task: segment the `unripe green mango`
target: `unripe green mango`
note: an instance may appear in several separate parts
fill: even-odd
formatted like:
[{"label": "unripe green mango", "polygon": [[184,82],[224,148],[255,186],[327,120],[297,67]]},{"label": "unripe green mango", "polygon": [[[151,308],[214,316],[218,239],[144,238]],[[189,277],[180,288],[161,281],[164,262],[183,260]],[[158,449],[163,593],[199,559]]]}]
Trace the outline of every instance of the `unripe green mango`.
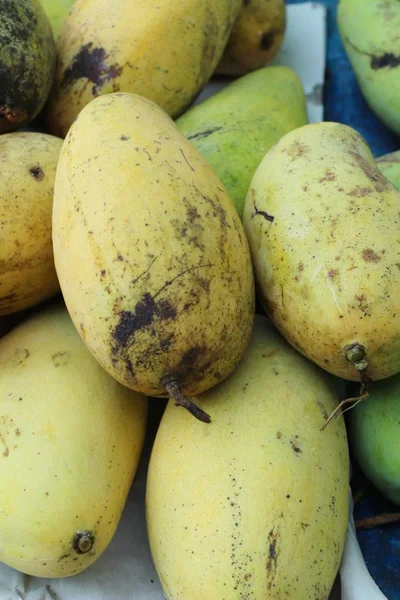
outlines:
[{"label": "unripe green mango", "polygon": [[0,133],[14,130],[31,122],[38,114],[44,105],[52,85],[56,59],[55,45],[50,24],[45,12],[39,0],[2,0],[1,5],[0,34]]},{"label": "unripe green mango", "polygon": [[53,34],[56,40],[64,22],[67,17],[72,6],[75,0],[40,0],[43,7],[49,19],[52,28]]},{"label": "unripe green mango", "polygon": [[400,448],[399,444],[400,436],[400,374],[385,380],[375,383],[371,389],[370,396],[366,401],[360,403],[349,412],[349,437],[352,449],[361,468],[370,481],[379,489],[384,496],[400,506]]},{"label": "unripe green mango", "polygon": [[230,195],[240,216],[242,216],[245,199],[251,179],[258,165],[269,148],[284,134],[308,122],[307,107],[302,83],[297,75],[292,69],[282,66],[263,68],[237,79],[222,90],[189,110],[176,120],[177,127],[200,151],[214,169]]},{"label": "unripe green mango", "polygon": [[256,278],[262,302],[271,318],[289,342],[300,352],[336,376],[351,380],[359,380],[362,374],[375,381],[400,372],[400,312],[399,307],[400,285],[400,193],[380,172],[366,143],[354,129],[338,123],[323,122],[304,126],[285,135],[267,153],[254,175],[246,199],[243,222],[251,248]]},{"label": "unripe green mango", "polygon": [[335,420],[322,432],[321,427],[336,405],[336,395],[328,375],[293,350],[277,333],[265,317],[256,316],[251,341],[237,369],[222,383],[199,397],[200,406],[213,414],[213,423],[209,426],[196,422],[184,411],[176,411],[171,401],[162,418],[153,447],[148,473],[146,499],[147,526],[152,554],[167,600],[327,600],[341,559],[348,518],[348,485],[349,469],[348,450],[344,419]]},{"label": "unripe green mango", "polygon": [[388,180],[400,190],[400,150],[382,156],[376,159],[376,163],[379,169]]},{"label": "unripe green mango", "polygon": [[400,134],[400,2],[396,0],[341,0],[338,6],[337,21],[340,34],[343,44],[361,89],[370,107],[387,127]]}]

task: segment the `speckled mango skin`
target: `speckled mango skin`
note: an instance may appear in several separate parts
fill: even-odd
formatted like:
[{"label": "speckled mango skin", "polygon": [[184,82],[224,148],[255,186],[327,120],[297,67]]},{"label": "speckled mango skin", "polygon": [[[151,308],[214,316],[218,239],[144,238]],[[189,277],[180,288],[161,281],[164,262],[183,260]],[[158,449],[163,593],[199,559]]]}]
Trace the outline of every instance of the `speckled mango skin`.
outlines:
[{"label": "speckled mango skin", "polygon": [[400,40],[399,36],[400,24],[400,4],[398,0],[341,0],[338,5],[337,16],[338,28],[345,49],[361,89],[370,107],[387,127],[400,134]]},{"label": "speckled mango skin", "polygon": [[356,342],[365,347],[368,364],[367,374],[373,381],[388,377],[400,371],[400,314],[398,302],[400,294],[400,193],[378,170],[368,147],[358,133],[344,125],[329,122],[305,126],[287,134],[268,152],[254,175],[245,203],[244,225],[250,244],[261,299],[270,317],[289,342],[300,352],[333,374],[348,380],[358,380],[359,374],[345,356],[345,346]]},{"label": "speckled mango skin", "polygon": [[34,132],[13,132],[0,136],[0,231],[1,235],[0,254],[0,315],[11,314],[35,305],[57,294],[60,290],[54,264],[52,244],[52,210],[54,185],[57,163],[63,140],[50,135]]},{"label": "speckled mango skin", "polygon": [[2,0],[1,7],[0,38],[0,133],[11,131],[28,124],[35,118],[43,107],[49,94],[52,85],[56,59],[55,45],[50,24],[46,14],[39,0]]},{"label": "speckled mango skin", "polygon": [[260,69],[237,79],[217,93],[187,111],[176,120],[177,127],[201,152],[212,166],[231,196],[240,217],[242,217],[245,199],[253,174],[267,151],[281,136],[295,128],[306,124],[308,120],[306,101],[301,81],[292,69],[281,66]]},{"label": "speckled mango skin", "polygon": [[[59,304],[42,311],[15,328],[0,341],[0,474],[2,485],[0,500],[0,561],[24,573],[35,576],[56,578],[71,576],[86,569],[102,554],[114,535],[141,456],[147,417],[147,399],[119,384],[103,370],[87,349],[77,333],[63,304]],[[83,554],[74,550],[74,539],[78,531],[89,531],[93,536],[93,547]]]},{"label": "speckled mango skin", "polygon": [[153,102],[133,94],[116,93],[97,98],[81,112],[65,139],[58,165],[55,187],[53,218],[53,239],[56,268],[64,298],[75,325],[88,346],[104,368],[123,384],[145,394],[166,396],[162,379],[170,374],[177,377],[188,394],[196,394],[215,385],[233,370],[243,353],[250,337],[254,313],[254,285],[250,253],[242,225],[231,200],[214,172],[194,146],[178,131],[172,119]]},{"label": "speckled mango skin", "polygon": [[382,156],[376,159],[376,163],[378,168],[383,174],[396,188],[400,190],[400,151],[396,151]]},{"label": "speckled mango skin", "polygon": [[329,375],[296,352],[282,339],[264,317],[256,315],[251,341],[242,360],[234,372],[226,381],[198,398],[198,404],[214,416],[211,426],[196,423],[185,411],[178,411],[169,403],[161,421],[152,451],[146,489],[146,512],[148,534],[152,554],[167,600],[235,600],[239,598],[305,600],[327,600],[341,559],[347,525],[349,462],[344,419],[335,420],[324,432],[319,430],[336,405],[336,395]]},{"label": "speckled mango skin", "polygon": [[109,0],[77,0],[62,27],[57,42],[58,61],[53,88],[47,107],[47,123],[51,133],[64,137],[78,112],[95,97],[112,92],[131,92],[149,98],[160,106],[172,117],[177,117],[196,97],[212,74],[227,42],[230,31],[242,5],[242,0],[163,0],[154,1],[132,0],[115,0],[111,6]]},{"label": "speckled mango skin", "polygon": [[238,17],[233,26],[228,42],[221,59],[216,68],[216,73],[226,75],[240,75],[266,66],[277,54],[283,42],[287,24],[286,5],[284,0],[244,0],[244,5]]}]

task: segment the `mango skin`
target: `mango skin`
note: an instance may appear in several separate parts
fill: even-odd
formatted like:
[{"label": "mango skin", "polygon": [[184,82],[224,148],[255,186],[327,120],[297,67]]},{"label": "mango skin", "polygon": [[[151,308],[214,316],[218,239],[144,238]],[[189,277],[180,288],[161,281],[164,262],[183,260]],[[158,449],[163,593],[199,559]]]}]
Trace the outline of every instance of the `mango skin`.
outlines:
[{"label": "mango skin", "polygon": [[113,92],[131,92],[149,98],[160,106],[175,119],[197,96],[212,74],[227,42],[230,31],[242,5],[242,0],[162,0],[153,2],[114,0],[111,11],[109,0],[77,0],[63,26],[57,41],[58,60],[54,83],[46,110],[48,128],[51,133],[64,137],[73,121],[83,107],[95,97]]},{"label": "mango skin", "polygon": [[62,139],[38,132],[13,132],[0,136],[0,227],[2,242],[0,246],[0,315],[11,314],[35,305],[57,294],[60,290],[54,263],[52,244],[52,211],[54,183],[58,159],[62,144]]},{"label": "mango skin", "polygon": [[56,59],[55,45],[50,24],[42,6],[39,0],[2,0],[1,11],[0,36],[0,133],[11,131],[28,124],[37,116],[43,107],[49,94],[52,85]]},{"label": "mango skin", "polygon": [[383,381],[375,383],[368,399],[354,407],[349,413],[349,437],[354,454],[362,470],[367,477],[385,497],[400,506],[400,456],[399,447],[400,425],[400,376],[396,375]]},{"label": "mango skin", "polygon": [[285,0],[244,0],[244,5],[237,19],[234,24],[226,47],[222,57],[215,70],[215,74],[237,76],[264,67],[273,59],[281,48],[286,30],[287,17]]},{"label": "mango skin", "polygon": [[306,600],[327,600],[341,559],[347,526],[349,461],[344,419],[335,420],[324,432],[319,430],[336,404],[336,396],[328,375],[294,351],[276,332],[265,318],[257,315],[251,341],[242,360],[235,371],[226,381],[198,398],[198,404],[214,416],[211,426],[196,423],[183,411],[176,411],[170,401],[162,418],[152,450],[146,489],[146,519],[151,551],[167,600],[235,600],[239,598]]},{"label": "mango skin", "polygon": [[40,0],[49,20],[53,33],[54,39],[57,39],[62,26],[72,7],[74,0]]},{"label": "mango skin", "polygon": [[390,129],[400,135],[400,41],[398,33],[400,28],[400,3],[396,0],[341,0],[338,6],[337,15],[338,28],[346,52],[356,76],[359,85],[368,104],[382,122]]},{"label": "mango skin", "polygon": [[400,151],[396,151],[382,156],[376,159],[376,163],[378,168],[383,174],[396,188],[400,190]]},{"label": "mango skin", "polygon": [[261,69],[239,78],[217,93],[191,109],[176,120],[177,127],[200,151],[212,166],[231,196],[240,217],[242,217],[245,199],[253,174],[267,151],[282,135],[308,122],[307,108],[305,96],[301,81],[292,69],[280,66]]},{"label": "mango skin", "polygon": [[[3,492],[0,499],[0,561],[25,573],[40,577],[64,577],[73,575],[85,569],[101,555],[113,537],[138,465],[144,439],[147,414],[147,399],[120,385],[101,368],[81,341],[63,305],[57,305],[39,313],[14,329],[0,341],[0,474]],[[74,537],[79,530],[92,532],[95,542],[90,551],[80,554],[73,547]]]},{"label": "mango skin", "polygon": [[80,114],[68,133],[61,152],[56,175],[53,214],[53,240],[56,269],[65,301],[75,325],[91,351],[104,368],[120,382],[146,395],[167,396],[162,380],[169,375],[177,377],[188,394],[196,394],[216,384],[229,374],[240,359],[249,340],[254,314],[254,284],[250,253],[242,225],[231,200],[214,172],[194,146],[180,134],[171,118],[160,107],[146,99],[129,93],[116,93],[94,99]]},{"label": "mango skin", "polygon": [[349,380],[359,380],[359,374],[346,357],[347,346],[356,343],[364,347],[368,364],[367,375],[375,381],[400,372],[400,314],[398,300],[400,293],[399,192],[378,170],[369,149],[359,134],[345,125],[326,122],[305,126],[287,134],[268,152],[255,173],[246,199],[243,222],[251,248],[256,279],[264,307],[285,338],[300,352],[334,375]]}]

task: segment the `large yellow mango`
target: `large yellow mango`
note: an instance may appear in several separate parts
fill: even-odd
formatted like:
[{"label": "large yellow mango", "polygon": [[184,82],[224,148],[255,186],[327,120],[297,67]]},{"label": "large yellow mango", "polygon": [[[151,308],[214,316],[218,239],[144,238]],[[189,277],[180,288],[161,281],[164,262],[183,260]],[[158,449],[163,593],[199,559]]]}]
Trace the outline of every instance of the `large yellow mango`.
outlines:
[{"label": "large yellow mango", "polygon": [[73,575],[85,569],[96,560],[108,545],[117,527],[139,460],[144,439],[147,411],[147,399],[120,385],[101,368],[82,342],[73,325],[64,306],[49,308],[26,321],[5,336],[0,343],[0,561],[25,573],[41,577],[63,577]]},{"label": "large yellow mango", "polygon": [[211,387],[229,375],[241,358],[250,337],[254,313],[253,273],[248,245],[241,221],[231,200],[213,170],[200,153],[178,130],[171,118],[154,103],[137,95],[116,93],[94,99],[80,114],[68,133],[61,152],[56,176],[53,217],[53,238],[56,268],[67,307],[78,330],[90,349],[105,369],[124,385],[150,396],[165,396],[174,391],[179,383],[188,394],[197,394]]},{"label": "large yellow mango", "polygon": [[361,379],[363,383],[388,377],[400,371],[400,312],[398,304],[400,293],[400,253],[399,249],[400,193],[379,171],[368,147],[360,135],[353,129],[341,124],[325,122],[301,127],[285,135],[268,151],[253,177],[245,203],[244,223],[250,244],[261,298],[271,318],[289,342],[299,351],[335,375],[351,380]]},{"label": "large yellow mango", "polygon": [[265,317],[257,316],[252,339],[243,359],[233,374],[223,383],[199,398],[200,407],[214,415],[211,426],[195,423],[185,411],[176,411],[170,403],[162,418],[153,448],[148,473],[146,500],[147,526],[152,554],[167,600],[236,600],[240,598],[259,600],[327,600],[341,559],[348,518],[348,490],[349,462],[344,419],[334,421],[325,431],[319,430],[335,406],[336,394],[329,376],[292,349],[273,329]]},{"label": "large yellow mango", "polygon": [[96,96],[118,91],[135,93],[147,97],[155,102],[173,117],[178,116],[196,97],[212,74],[222,54],[234,22],[242,6],[243,0],[118,0],[77,0],[62,27],[57,42],[58,60],[53,88],[48,102],[47,119],[50,132],[63,137],[82,108]]},{"label": "large yellow mango", "polygon": [[0,135],[0,316],[17,312],[37,304],[59,292],[59,285],[54,265],[51,228],[54,182],[58,158],[63,141],[56,137],[35,132],[14,132]]}]

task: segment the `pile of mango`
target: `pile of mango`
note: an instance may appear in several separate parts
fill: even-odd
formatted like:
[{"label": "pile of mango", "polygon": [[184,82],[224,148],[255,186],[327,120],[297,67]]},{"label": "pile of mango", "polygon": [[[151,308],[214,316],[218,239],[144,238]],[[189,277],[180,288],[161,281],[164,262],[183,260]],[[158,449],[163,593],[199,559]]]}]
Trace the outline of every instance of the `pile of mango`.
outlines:
[{"label": "pile of mango", "polygon": [[[286,37],[286,8],[282,0],[3,0],[0,24],[0,418],[0,561],[28,575],[66,578],[87,569],[106,549],[116,530],[141,457],[146,434],[149,400],[169,399],[153,444],[147,479],[146,520],[151,552],[166,598],[192,600],[328,600],[342,557],[349,513],[349,445],[341,406],[358,403],[349,420],[352,443],[363,468],[386,495],[400,503],[399,407],[400,373],[400,191],[400,160],[395,155],[376,162],[363,138],[352,128],[333,122],[309,124],[304,89],[298,76],[291,68],[270,65]],[[367,94],[379,85],[377,112],[395,130],[400,117],[396,87],[400,81],[393,53],[378,45],[384,30],[400,23],[400,4],[395,0],[369,0],[382,29],[373,49],[363,50],[361,0],[341,0],[339,15],[344,42]],[[193,102],[215,74],[233,78],[222,91],[194,106]],[[359,396],[348,398],[348,381],[359,384]]]}]

